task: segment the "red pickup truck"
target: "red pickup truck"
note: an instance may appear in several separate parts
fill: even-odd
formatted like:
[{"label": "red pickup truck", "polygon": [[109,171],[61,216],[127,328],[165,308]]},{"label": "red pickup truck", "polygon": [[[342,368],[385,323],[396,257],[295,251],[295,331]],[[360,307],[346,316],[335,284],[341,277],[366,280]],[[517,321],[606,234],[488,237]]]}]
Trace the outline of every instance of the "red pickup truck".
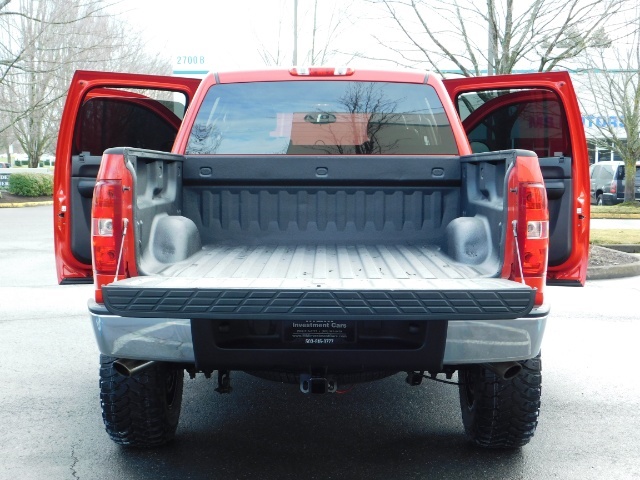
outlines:
[{"label": "red pickup truck", "polygon": [[459,386],[462,420],[469,439],[477,445],[496,448],[521,447],[534,435],[540,407],[541,343],[549,311],[544,295],[545,285],[582,285],[586,279],[589,227],[589,182],[586,143],[574,90],[567,72],[441,80],[437,75],[416,71],[389,72],[345,68],[297,68],[281,70],[216,73],[200,79],[79,71],[72,80],[60,128],[55,175],[54,220],[57,269],[61,284],[94,282],[95,294],[87,307],[101,354],[100,395],[105,426],[112,440],[121,445],[156,446],[173,439],[180,414],[184,372],[217,376],[219,393],[231,393],[231,371],[240,370],[262,378],[298,384],[303,393],[332,393],[352,384],[404,372],[410,386],[442,374]]}]

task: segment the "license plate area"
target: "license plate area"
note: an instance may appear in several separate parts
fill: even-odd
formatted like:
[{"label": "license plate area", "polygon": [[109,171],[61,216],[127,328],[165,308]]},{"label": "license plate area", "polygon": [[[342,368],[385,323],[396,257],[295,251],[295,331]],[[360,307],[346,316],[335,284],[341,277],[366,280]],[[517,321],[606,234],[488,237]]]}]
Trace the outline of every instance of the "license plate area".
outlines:
[{"label": "license plate area", "polygon": [[356,336],[357,322],[337,321],[310,321],[287,321],[283,323],[283,342],[290,344],[294,344],[298,346],[319,347],[343,346],[343,345],[355,342]]},{"label": "license plate area", "polygon": [[425,343],[428,321],[333,321],[329,320],[277,321],[230,321],[212,321],[213,340],[218,348],[247,350],[256,349],[303,350],[327,349],[346,350],[369,350],[386,349],[405,350],[418,349]]}]

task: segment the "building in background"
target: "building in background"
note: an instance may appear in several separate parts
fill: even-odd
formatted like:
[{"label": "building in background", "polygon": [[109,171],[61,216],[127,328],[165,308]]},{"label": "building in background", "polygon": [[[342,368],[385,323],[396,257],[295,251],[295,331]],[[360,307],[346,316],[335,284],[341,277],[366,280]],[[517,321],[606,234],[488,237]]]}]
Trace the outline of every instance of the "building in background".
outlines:
[{"label": "building in background", "polygon": [[621,161],[622,159],[616,150],[615,151],[602,135],[599,128],[613,127],[616,131],[619,137],[624,138],[626,136],[624,128],[623,120],[615,114],[605,117],[600,115],[586,114],[583,113],[582,118],[588,148],[590,163],[594,163],[600,161]]}]

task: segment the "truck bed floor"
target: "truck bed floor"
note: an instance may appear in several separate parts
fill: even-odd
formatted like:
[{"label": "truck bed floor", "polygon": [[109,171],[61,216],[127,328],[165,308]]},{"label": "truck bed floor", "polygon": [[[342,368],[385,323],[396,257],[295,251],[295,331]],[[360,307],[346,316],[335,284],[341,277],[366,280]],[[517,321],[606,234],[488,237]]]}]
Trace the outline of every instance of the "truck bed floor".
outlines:
[{"label": "truck bed floor", "polygon": [[379,281],[386,284],[390,281],[407,281],[425,279],[457,279],[476,278],[482,275],[476,268],[453,262],[435,246],[423,245],[390,245],[386,244],[368,245],[305,244],[301,245],[276,245],[242,246],[208,245],[187,260],[169,266],[158,274],[163,277],[180,278],[193,278],[230,281],[241,278],[243,282],[252,279],[268,279],[272,281],[307,280],[320,283],[327,280],[358,281],[367,280],[373,285]]}]

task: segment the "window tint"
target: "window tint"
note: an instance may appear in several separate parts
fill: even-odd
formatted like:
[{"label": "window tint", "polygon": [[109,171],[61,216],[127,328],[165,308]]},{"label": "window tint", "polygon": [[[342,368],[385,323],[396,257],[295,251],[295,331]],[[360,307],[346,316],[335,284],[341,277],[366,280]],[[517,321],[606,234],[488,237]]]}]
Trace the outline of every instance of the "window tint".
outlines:
[{"label": "window tint", "polygon": [[189,139],[187,154],[441,154],[458,154],[451,128],[441,103],[432,87],[424,85],[338,81],[292,81],[218,85],[211,87],[199,111]]},{"label": "window tint", "polygon": [[538,89],[532,90],[485,91],[459,95],[457,105],[474,152],[508,149],[524,149],[533,151],[540,157],[571,156],[571,146],[565,114],[559,100],[553,92]]},{"label": "window tint", "polygon": [[88,99],[80,109],[77,121],[73,146],[73,155],[83,152],[88,152],[92,155],[99,156],[108,148],[126,146],[165,151],[171,151],[180,122],[180,118],[162,102],[138,96],[134,97],[117,96],[113,97],[96,97]]},{"label": "window tint", "polygon": [[[623,164],[618,167],[617,178],[621,180],[625,178],[625,168]],[[635,175],[635,181],[636,185],[640,185],[640,166],[636,166]]]}]

